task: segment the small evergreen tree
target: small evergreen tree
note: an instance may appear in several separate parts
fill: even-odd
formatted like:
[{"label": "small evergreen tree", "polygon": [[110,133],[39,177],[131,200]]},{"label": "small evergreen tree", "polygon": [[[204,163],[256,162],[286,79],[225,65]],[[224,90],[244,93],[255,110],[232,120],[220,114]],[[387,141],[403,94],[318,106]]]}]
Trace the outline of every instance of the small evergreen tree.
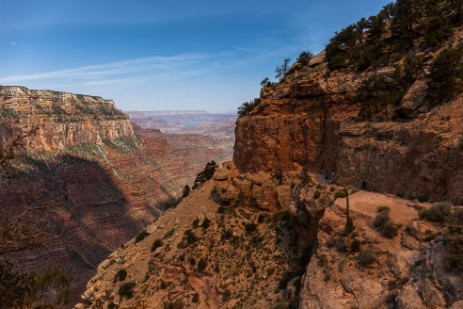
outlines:
[{"label": "small evergreen tree", "polygon": [[188,186],[190,185],[185,185],[183,189],[182,198],[183,196],[183,198],[188,196],[191,190],[192,189]]},{"label": "small evergreen tree", "polygon": [[238,106],[238,113],[237,111],[238,117],[240,117],[245,116],[255,109],[260,103],[260,98],[255,98],[255,99],[248,102],[244,102],[239,108]]},{"label": "small evergreen tree", "polygon": [[314,56],[312,52],[308,51],[303,51],[299,56],[297,60],[297,62],[304,66],[308,66],[310,61]]},{"label": "small evergreen tree", "polygon": [[195,189],[199,187],[208,180],[211,179],[215,171],[218,167],[217,163],[213,160],[211,161],[206,163],[203,171],[197,174],[196,179],[195,178],[193,189]]},{"label": "small evergreen tree", "polygon": [[458,92],[462,90],[463,69],[462,48],[460,47],[453,49],[447,49],[441,52],[434,60],[431,66],[430,74],[429,95],[434,104],[438,104],[444,101],[452,99]]},{"label": "small evergreen tree", "polygon": [[291,59],[289,58],[285,58],[282,64],[283,65],[277,66],[275,71],[276,73],[275,78],[279,79],[281,81],[283,80],[287,73],[290,67],[289,62],[290,64]]},{"label": "small evergreen tree", "polygon": [[409,47],[413,46],[413,42],[415,38],[415,33],[413,29],[413,24],[421,17],[418,5],[415,0],[397,0],[397,1],[394,7],[393,14],[394,15],[392,24],[391,28],[392,32],[399,40],[400,44],[397,45],[400,47]]},{"label": "small evergreen tree", "polygon": [[271,85],[271,83],[268,77],[267,77],[263,79],[260,84],[262,87],[266,87]]}]

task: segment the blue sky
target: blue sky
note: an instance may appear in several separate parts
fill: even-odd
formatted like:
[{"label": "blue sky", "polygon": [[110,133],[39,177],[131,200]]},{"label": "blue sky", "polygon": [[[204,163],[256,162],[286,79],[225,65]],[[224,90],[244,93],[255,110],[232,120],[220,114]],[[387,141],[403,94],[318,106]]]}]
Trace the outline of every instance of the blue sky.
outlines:
[{"label": "blue sky", "polygon": [[392,1],[374,0],[277,1],[271,0],[226,1],[218,0],[174,0],[170,1],[140,0],[0,0],[0,85],[20,85],[35,89],[48,89],[96,95],[115,100],[118,107],[124,110],[176,110],[193,109],[211,112],[235,111],[240,104],[259,95],[260,81],[267,76],[273,79],[275,68],[287,56],[294,60],[305,49],[317,53],[322,50],[334,32],[361,18],[376,14],[383,6]]}]

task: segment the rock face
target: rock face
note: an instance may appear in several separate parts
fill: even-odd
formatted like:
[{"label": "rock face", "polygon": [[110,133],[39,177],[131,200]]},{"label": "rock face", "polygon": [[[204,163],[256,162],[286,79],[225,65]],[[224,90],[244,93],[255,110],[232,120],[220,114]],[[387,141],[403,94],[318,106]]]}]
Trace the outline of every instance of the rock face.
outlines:
[{"label": "rock face", "polygon": [[126,115],[116,109],[113,102],[96,97],[46,91],[27,90],[21,87],[1,87],[0,92],[0,147],[4,148],[20,133],[36,127],[37,133],[22,139],[23,146],[16,149],[14,155],[0,171],[0,230],[4,230],[26,210],[27,214],[17,224],[17,233],[0,245],[0,257],[12,260],[23,270],[39,270],[54,265],[61,265],[75,277],[71,294],[71,303],[78,301],[86,281],[91,277],[99,263],[111,252],[138,233],[144,227],[158,216],[166,200],[173,199],[181,194],[183,186],[192,183],[195,175],[203,169],[205,161],[214,160],[220,162],[229,158],[229,152],[222,148],[218,140],[197,134],[175,135],[164,134],[156,130],[133,129]]},{"label": "rock face", "polygon": [[[225,162],[212,179],[194,191],[175,208],[161,214],[158,220],[147,227],[145,238],[135,238],[113,253],[98,268],[98,273],[88,283],[82,302],[75,308],[96,308],[116,305],[120,308],[178,306],[193,308],[233,308],[237,306],[263,308],[273,307],[324,308],[442,308],[451,304],[458,309],[463,291],[463,282],[461,273],[447,269],[443,260],[446,250],[442,235],[447,230],[444,225],[418,219],[418,209],[431,207],[429,203],[418,203],[388,195],[365,191],[349,192],[350,234],[345,233],[347,198],[336,198],[342,188],[335,185],[326,185],[318,175],[288,172],[274,177],[263,174],[240,174],[232,162]],[[379,206],[387,211],[390,222],[397,231],[387,236],[376,224]],[[123,270],[127,272],[127,278],[118,281],[117,274]],[[123,291],[130,285],[130,297]]]},{"label": "rock face", "polygon": [[[308,266],[302,282],[300,308],[343,308],[347,307],[370,308],[427,308],[443,308],[451,304],[457,305],[461,297],[463,282],[461,275],[446,268],[444,262],[445,247],[441,233],[445,231],[440,225],[418,220],[416,209],[420,205],[396,198],[375,193],[361,191],[350,196],[350,217],[355,228],[353,233],[347,237],[343,235],[346,219],[346,199],[337,199],[333,206],[326,209],[319,223],[318,237],[318,246]],[[378,214],[375,208],[379,205],[390,207],[390,219],[399,227],[397,237],[384,237],[378,228],[374,228],[374,221]]]},{"label": "rock face", "polygon": [[[387,67],[373,72],[357,73],[350,71],[329,72],[321,54],[312,60],[312,66],[306,71],[289,75],[283,82],[262,88],[261,101],[255,110],[237,120],[234,160],[241,173],[288,171],[303,167],[320,172],[336,172],[338,181],[357,186],[364,179],[371,189],[409,197],[424,197],[434,200],[448,200],[456,202],[463,200],[463,168],[460,163],[463,159],[463,108],[463,100],[460,98],[432,109],[423,103],[423,79],[417,80],[404,97],[401,108],[423,113],[413,119],[396,121],[389,119],[378,121],[361,121],[358,116],[363,104],[356,98],[357,90],[369,76],[380,76],[391,83],[385,85],[393,90],[395,86],[393,79],[394,69]],[[410,98],[414,98],[419,106],[410,107]]]},{"label": "rock face", "polygon": [[[399,197],[421,200],[447,200],[457,204],[463,200],[463,94],[451,100],[436,102],[428,91],[433,63],[440,51],[430,47],[423,34],[413,33],[406,40],[388,25],[395,20],[386,19],[377,37],[367,28],[365,20],[342,31],[345,37],[356,36],[354,44],[341,36],[339,44],[331,48],[331,72],[323,52],[308,62],[303,53],[279,83],[268,83],[262,88],[260,98],[240,108],[236,129],[233,162],[226,162],[210,181],[148,227],[147,243],[131,241],[100,265],[98,273],[89,283],[78,308],[120,307],[259,308],[426,308],[461,307],[463,284],[460,272],[445,267],[445,251],[452,248],[450,242],[444,243],[451,226],[448,222],[433,223],[419,219],[418,210],[431,204],[414,202]],[[444,43],[455,46],[461,41],[461,30]],[[115,278],[121,269],[127,270],[129,282],[119,282]],[[379,50],[382,59],[368,59],[372,54],[370,48]],[[445,216],[459,215],[458,206],[445,205],[452,209]],[[210,222],[201,230],[198,224],[206,215]],[[319,175],[325,173],[333,178],[330,184]],[[346,189],[361,186],[372,191]],[[383,11],[382,15],[391,15],[391,11]]]},{"label": "rock face", "polygon": [[61,151],[80,144],[89,143],[93,144],[114,139],[132,137],[134,133],[128,117],[115,107],[114,102],[97,97],[50,91],[32,90],[22,87],[0,87],[0,116],[2,120],[0,142],[6,143],[14,131],[21,128],[26,129],[38,127],[38,134],[24,141],[27,146],[35,152],[44,151]]},{"label": "rock face", "polygon": [[[221,205],[219,201],[209,198],[215,182],[210,181],[194,191],[175,208],[164,212],[157,221],[148,226],[146,231],[150,234],[140,241],[135,239],[114,252],[99,266],[97,275],[90,280],[83,296],[84,302],[75,308],[98,308],[116,305],[120,308],[160,308],[172,306],[180,308],[231,308],[235,306],[270,308],[277,303],[287,306],[283,293],[276,288],[280,277],[288,270],[289,251],[285,247],[290,236],[283,216],[273,218],[254,209]],[[127,278],[116,280],[117,273],[122,270],[127,271]],[[123,293],[123,286],[132,286],[130,296]]]},{"label": "rock face", "polygon": [[[116,305],[122,308],[160,308],[170,306],[193,308],[271,308],[275,306],[282,308],[296,305],[300,282],[317,229],[317,223],[325,206],[330,202],[333,193],[321,185],[315,199],[313,197],[317,187],[315,183],[301,185],[301,179],[291,173],[282,175],[276,179],[240,174],[231,162],[225,162],[212,179],[193,191],[174,208],[162,213],[158,219],[146,228],[147,236],[141,240],[135,238],[113,253],[98,268],[98,273],[89,281],[83,297],[84,302],[75,308],[96,308]],[[122,269],[129,275],[123,280],[113,280]],[[133,294],[129,297],[124,294],[122,288],[131,284]],[[263,187],[273,191],[265,195]],[[272,197],[275,192],[279,194],[277,198]],[[271,186],[274,181],[280,184]]]}]

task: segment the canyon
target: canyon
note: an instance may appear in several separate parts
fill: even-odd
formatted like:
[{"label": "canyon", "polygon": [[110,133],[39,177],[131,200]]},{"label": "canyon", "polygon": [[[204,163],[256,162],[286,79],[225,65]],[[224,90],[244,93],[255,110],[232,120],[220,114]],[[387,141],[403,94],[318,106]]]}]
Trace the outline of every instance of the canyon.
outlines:
[{"label": "canyon", "polygon": [[[358,70],[354,64],[336,69],[325,51],[307,60],[301,55],[278,82],[262,81],[261,97],[240,107],[236,126],[233,161],[223,163],[211,180],[195,190],[174,208],[168,210],[136,237],[114,252],[99,266],[97,274],[89,282],[82,303],[75,308],[119,307],[125,308],[462,308],[463,291],[459,251],[463,197],[463,112],[462,89],[452,97],[436,102],[431,95],[432,75],[440,57],[461,42],[462,33],[459,27],[441,48],[432,49],[423,43],[423,33],[416,34],[416,43],[405,52],[395,45],[384,49],[389,55],[387,63]],[[412,51],[421,62],[410,72],[407,64]],[[341,43],[338,48],[349,57],[351,51],[345,53],[346,43]],[[383,42],[395,42],[386,33]]]},{"label": "canyon", "polygon": [[[261,102],[249,117],[240,118],[237,124],[234,160],[242,173],[262,171],[271,172],[292,170],[304,166],[322,173],[335,171],[339,180],[346,184],[357,185],[364,179],[370,188],[380,192],[390,193],[410,198],[421,197],[432,200],[447,200],[459,203],[463,198],[463,172],[461,164],[461,146],[463,142],[461,98],[432,110],[424,103],[414,107],[413,112],[420,115],[408,121],[364,121],[356,119],[362,106],[361,102],[355,102],[357,88],[371,76],[381,76],[389,81],[388,87],[394,89],[393,67],[382,68],[377,72],[356,73],[351,71],[328,73],[327,63],[322,61],[324,53],[311,60],[310,69],[298,71],[283,82],[262,88]],[[405,95],[401,106],[409,104],[409,98],[423,99],[422,79],[418,79]],[[423,65],[425,71],[430,65],[432,58]],[[263,138],[254,139],[256,135]]]},{"label": "canyon", "polygon": [[[461,54],[463,10],[449,9],[447,18],[460,13],[451,22],[452,32],[436,46],[429,36],[435,34],[429,19],[440,17],[431,9],[409,24],[400,24],[409,12],[400,8],[401,0],[378,14],[344,29],[332,38],[325,51],[315,55],[304,52],[276,83],[263,79],[260,97],[239,107],[232,161],[223,160],[227,155],[215,132],[205,135],[194,133],[171,135],[150,127],[159,120],[153,112],[132,112],[130,117],[141,126],[131,126],[127,116],[115,109],[112,102],[93,97],[49,92],[36,92],[17,87],[3,89],[4,146],[17,135],[36,126],[38,134],[24,137],[24,149],[20,149],[4,168],[0,196],[5,214],[13,209],[17,215],[32,205],[39,205],[42,212],[23,222],[24,232],[15,235],[4,255],[29,267],[38,267],[37,258],[75,263],[74,274],[83,281],[92,275],[76,308],[446,308],[458,309],[463,307],[463,237],[463,61]],[[222,162],[207,181],[198,184],[190,191],[181,190],[205,162],[187,159],[192,154]],[[204,117],[201,113],[191,111],[191,117]],[[438,1],[444,8],[454,2]],[[177,124],[172,130],[188,130]],[[28,145],[33,147],[34,153],[27,153]],[[453,67],[461,70],[452,76]]]},{"label": "canyon", "polygon": [[[114,102],[97,97],[50,91],[29,90],[23,87],[0,87],[0,139],[4,149],[18,136],[25,136],[1,172],[0,205],[2,232],[20,217],[15,231],[0,247],[2,258],[13,261],[18,269],[39,271],[55,265],[62,266],[74,276],[70,302],[76,302],[87,281],[94,272],[98,264],[111,252],[138,233],[142,228],[159,216],[162,209],[182,194],[183,186],[192,184],[195,176],[209,160],[223,161],[230,158],[230,149],[219,140],[199,134],[165,134],[155,129],[145,130],[131,124],[127,115],[116,109]],[[35,133],[27,136],[23,134],[33,129]]]}]

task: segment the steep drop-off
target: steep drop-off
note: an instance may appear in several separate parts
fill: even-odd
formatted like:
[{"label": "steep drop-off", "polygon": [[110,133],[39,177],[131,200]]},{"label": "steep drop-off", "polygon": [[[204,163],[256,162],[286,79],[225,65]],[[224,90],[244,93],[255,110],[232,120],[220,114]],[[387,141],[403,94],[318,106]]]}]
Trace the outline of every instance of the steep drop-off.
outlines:
[{"label": "steep drop-off", "polygon": [[[459,1],[434,1],[421,5],[425,1],[399,1],[386,7],[377,15],[348,27],[333,38],[326,51],[311,59],[305,52],[276,84],[264,79],[260,98],[239,107],[233,163],[225,163],[212,180],[185,199],[176,208],[163,214],[139,237],[128,243],[100,265],[97,275],[90,280],[79,308],[117,307],[172,308],[440,308],[461,308],[463,285],[461,274],[463,255],[461,247],[463,183],[461,163],[463,158],[463,124],[462,93],[463,61],[461,53],[463,10]],[[438,79],[452,71],[449,59],[460,69],[450,84],[453,93],[444,93]],[[435,38],[436,20],[450,29],[446,36]],[[450,202],[431,204],[421,202],[445,200]]]},{"label": "steep drop-off", "polygon": [[108,140],[133,137],[134,133],[128,117],[115,107],[114,102],[97,97],[50,91],[32,90],[22,87],[0,87],[0,99],[2,126],[1,142],[5,145],[17,129],[39,128],[37,134],[24,141],[28,148],[34,152],[45,151],[62,151],[74,146],[87,143],[95,144]]},{"label": "steep drop-off", "polygon": [[[369,76],[381,76],[390,82],[389,86],[394,92],[393,66],[359,74],[350,70],[329,72],[323,53],[313,59],[309,68],[298,73],[298,63],[292,67],[295,73],[283,81],[263,88],[260,103],[252,112],[237,121],[234,159],[241,172],[270,172],[294,170],[298,166],[321,172],[336,172],[339,181],[355,185],[365,180],[371,189],[409,197],[424,197],[434,200],[463,201],[463,171],[460,163],[463,159],[463,102],[461,97],[432,109],[428,104],[419,105],[414,111],[420,115],[410,120],[363,121],[358,116],[363,104],[356,96],[359,88]],[[420,100],[424,88],[418,86],[425,81],[418,79],[404,96],[401,106],[407,105],[410,100]]]},{"label": "steep drop-off", "polygon": [[[6,150],[15,138],[36,128],[35,133],[21,139],[12,156],[2,168],[0,180],[0,226],[2,230],[11,230],[0,247],[0,257],[13,261],[20,270],[39,270],[55,265],[64,266],[74,277],[72,295],[74,302],[83,289],[83,285],[94,272],[98,264],[112,251],[139,232],[143,227],[157,217],[165,202],[180,195],[184,185],[191,184],[194,177],[203,167],[205,162],[213,159],[219,162],[229,158],[229,153],[221,147],[220,141],[201,135],[170,135],[154,130],[133,129],[128,117],[116,109],[113,102],[96,97],[49,91],[28,90],[22,87],[1,87],[0,92],[0,138],[2,151]],[[12,230],[12,224],[20,218]]]}]

